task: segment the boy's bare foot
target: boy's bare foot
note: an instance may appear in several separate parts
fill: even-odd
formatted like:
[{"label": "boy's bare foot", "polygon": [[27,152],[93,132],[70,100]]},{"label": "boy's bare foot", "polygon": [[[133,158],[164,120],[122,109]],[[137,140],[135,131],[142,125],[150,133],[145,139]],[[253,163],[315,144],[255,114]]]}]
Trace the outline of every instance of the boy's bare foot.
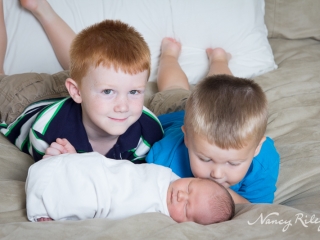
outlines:
[{"label": "boy's bare foot", "polygon": [[57,58],[61,65],[63,69],[69,69],[69,60],[70,62],[69,53],[70,46],[76,34],[60,16],[56,13],[47,0],[20,0],[21,6],[30,11],[38,20],[42,26],[52,46]]},{"label": "boy's bare foot", "polygon": [[48,0],[20,0],[20,2],[22,6],[23,7],[31,12],[37,17],[44,16],[44,15],[48,17],[52,12],[53,11],[50,4],[46,1]]},{"label": "boy's bare foot", "polygon": [[50,218],[40,217],[42,218],[38,218],[37,221],[38,222],[52,221],[54,220]]},{"label": "boy's bare foot", "polygon": [[163,38],[161,45],[161,56],[168,55],[172,56],[176,58],[178,58],[180,54],[181,50],[181,43],[172,38],[165,37],[167,38]]},{"label": "boy's bare foot", "polygon": [[231,58],[231,54],[226,52],[225,50],[221,48],[217,48],[213,49],[211,48],[207,48],[206,51],[210,64],[213,62],[218,61],[222,61],[228,63]]},{"label": "boy's bare foot", "polygon": [[221,48],[217,48],[213,49],[211,48],[207,48],[206,51],[209,61],[209,71],[207,75],[208,76],[219,74],[225,74],[232,75],[232,73],[229,68],[228,65],[229,61],[231,58],[231,54],[226,52],[225,50]]}]

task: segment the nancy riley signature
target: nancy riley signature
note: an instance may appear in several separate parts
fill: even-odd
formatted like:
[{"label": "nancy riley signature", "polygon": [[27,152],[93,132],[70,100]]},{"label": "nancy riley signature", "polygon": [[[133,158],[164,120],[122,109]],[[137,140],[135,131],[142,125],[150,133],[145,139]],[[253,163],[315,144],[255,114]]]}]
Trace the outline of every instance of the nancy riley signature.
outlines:
[{"label": "nancy riley signature", "polygon": [[254,221],[253,222],[247,221],[248,225],[253,225],[257,223],[268,225],[283,225],[282,232],[286,232],[289,228],[290,227],[297,224],[301,224],[303,227],[308,228],[309,225],[314,225],[314,224],[318,225],[318,232],[320,232],[320,219],[316,217],[314,216],[316,215],[308,216],[301,213],[296,214],[294,219],[287,220],[283,219],[275,219],[274,216],[279,216],[279,212],[272,212],[265,216],[264,216],[262,212],[259,217]]}]

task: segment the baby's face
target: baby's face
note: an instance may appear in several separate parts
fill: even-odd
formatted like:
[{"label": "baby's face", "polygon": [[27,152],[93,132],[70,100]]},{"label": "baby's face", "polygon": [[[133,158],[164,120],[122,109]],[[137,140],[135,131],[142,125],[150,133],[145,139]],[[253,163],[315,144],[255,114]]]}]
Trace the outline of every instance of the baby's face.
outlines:
[{"label": "baby's face", "polygon": [[208,199],[215,190],[215,185],[209,182],[202,179],[196,178],[182,178],[170,183],[167,194],[167,204],[170,216],[174,220],[179,223],[182,222],[186,222],[190,221],[199,223],[203,221],[208,215],[208,209],[210,209],[209,203]]},{"label": "baby's face", "polygon": [[185,143],[188,148],[191,169],[194,176],[201,178],[209,178],[221,184],[227,188],[236,184],[243,179],[247,172],[254,156],[258,154],[262,143],[257,147],[252,143],[240,149],[222,149],[213,144],[209,143],[205,137],[195,134],[185,133]]}]

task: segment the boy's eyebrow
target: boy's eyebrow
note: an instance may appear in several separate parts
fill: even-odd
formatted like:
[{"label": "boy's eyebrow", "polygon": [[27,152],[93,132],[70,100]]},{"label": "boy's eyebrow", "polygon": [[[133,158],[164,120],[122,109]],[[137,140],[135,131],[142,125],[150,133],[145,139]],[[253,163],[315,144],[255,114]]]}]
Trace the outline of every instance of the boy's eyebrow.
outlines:
[{"label": "boy's eyebrow", "polygon": [[[108,89],[114,89],[115,87],[119,87],[112,84],[105,82],[107,83],[103,82],[105,83],[101,83],[96,86],[102,87]],[[146,87],[146,85],[142,85],[140,86],[133,86],[131,90],[141,89],[145,89]]]},{"label": "boy's eyebrow", "polygon": [[[224,160],[224,162],[243,162],[247,160],[248,159],[227,159],[229,160]],[[213,161],[216,159],[214,158],[208,157],[202,154],[198,154],[199,156],[197,157],[206,158],[209,160]]]},{"label": "boy's eyebrow", "polygon": [[[210,157],[205,154],[201,153],[203,152],[194,151],[198,157],[207,158],[210,160],[215,160],[215,158]],[[235,161],[240,161],[242,162],[248,160],[246,159],[242,159],[239,158],[235,159],[227,159],[226,161],[230,162]]]},{"label": "boy's eyebrow", "polygon": [[243,162],[247,160],[248,159],[237,159],[233,160],[227,160],[230,162]]},{"label": "boy's eyebrow", "polygon": [[211,157],[209,157],[202,153],[197,151],[194,152],[200,157],[207,158],[211,159]]},{"label": "boy's eyebrow", "polygon": [[132,87],[135,89],[146,88],[146,86],[144,85],[142,86],[138,86]]}]

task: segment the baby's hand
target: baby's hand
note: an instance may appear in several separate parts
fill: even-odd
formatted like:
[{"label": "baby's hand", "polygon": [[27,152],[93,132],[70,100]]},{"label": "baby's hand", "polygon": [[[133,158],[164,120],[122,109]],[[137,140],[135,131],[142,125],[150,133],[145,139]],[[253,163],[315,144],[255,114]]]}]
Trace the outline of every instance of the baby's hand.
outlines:
[{"label": "baby's hand", "polygon": [[67,139],[63,138],[64,139],[58,138],[57,137],[56,142],[54,142],[46,149],[45,154],[43,157],[44,158],[55,156],[66,153],[76,153],[76,151],[75,149]]}]

